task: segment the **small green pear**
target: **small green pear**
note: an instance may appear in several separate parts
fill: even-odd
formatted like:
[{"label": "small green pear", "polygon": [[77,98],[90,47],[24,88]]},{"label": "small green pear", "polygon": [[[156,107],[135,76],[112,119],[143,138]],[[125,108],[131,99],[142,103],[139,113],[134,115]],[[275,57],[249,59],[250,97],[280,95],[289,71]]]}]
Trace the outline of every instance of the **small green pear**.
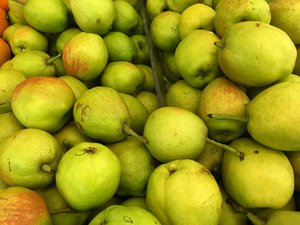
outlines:
[{"label": "small green pear", "polygon": [[216,32],[218,36],[223,37],[227,29],[233,25],[243,21],[260,21],[269,24],[271,20],[270,5],[264,0],[221,0],[215,10],[215,16],[214,25]]},{"label": "small green pear", "polygon": [[120,205],[127,206],[127,207],[130,206],[137,206],[149,211],[147,204],[146,199],[145,197],[130,197],[120,203]]},{"label": "small green pear", "polygon": [[198,0],[167,0],[166,3],[167,1],[167,5],[169,9],[170,10],[175,11],[181,13],[187,8],[190,6],[199,2]]},{"label": "small green pear", "polygon": [[153,111],[159,107],[158,103],[158,99],[157,95],[151,92],[147,91],[141,91],[137,93],[135,97],[145,106],[149,113],[153,112]]},{"label": "small green pear", "polygon": [[61,146],[53,136],[47,132],[39,129],[25,128],[15,132],[1,140],[0,151],[0,178],[6,183],[12,186],[21,186],[31,188],[41,188],[47,186],[55,180],[55,172],[63,153]]},{"label": "small green pear", "polygon": [[267,88],[254,97],[248,105],[247,110],[248,121],[247,128],[249,133],[255,140],[264,145],[272,148],[284,151],[298,151],[300,148],[300,139],[299,141],[300,130],[298,125],[300,117],[299,116],[298,110],[300,106],[300,82],[283,82],[271,86]]},{"label": "small green pear", "polygon": [[157,162],[150,153],[146,146],[142,143],[135,137],[128,136],[127,138],[121,141],[107,145],[118,158],[121,164],[121,176],[119,185],[118,189],[116,193],[122,196],[131,196],[144,197],[146,192],[146,188],[149,177],[153,171],[156,166]]},{"label": "small green pear", "polygon": [[79,130],[89,137],[98,140],[105,142],[112,142],[119,141],[125,138],[127,135],[124,131],[124,127],[131,127],[131,119],[129,111],[127,106],[121,95],[114,89],[109,87],[99,86],[90,89],[85,92],[75,103],[73,110],[73,114],[74,120]]},{"label": "small green pear", "polygon": [[77,34],[83,31],[78,28],[72,27],[69,28],[65,29],[64,31],[60,32],[56,40],[56,47],[58,52],[61,53],[66,42],[71,38]]},{"label": "small green pear", "polygon": [[193,160],[187,159],[179,159],[162,164],[155,168],[149,179],[147,187],[146,200],[150,212],[157,217],[162,224],[167,225],[174,225],[187,224],[192,225],[207,224],[218,224],[221,213],[222,201],[222,196],[218,185],[215,179],[208,169],[201,164]]},{"label": "small green pear", "polygon": [[148,16],[150,21],[158,14],[166,10],[168,10],[167,0],[147,0],[145,6]]},{"label": "small green pear", "polygon": [[58,33],[62,31],[67,28],[69,20],[68,19],[68,9],[63,0],[54,0],[50,1],[36,0],[27,0],[25,4],[23,9],[24,17],[26,21],[29,25],[42,32],[49,33]]},{"label": "small green pear", "polygon": [[134,34],[130,36],[135,46],[136,50],[136,54],[135,54],[133,59],[133,63],[138,64],[150,65],[150,58],[148,46],[146,36],[142,34]]},{"label": "small green pear", "polygon": [[222,163],[222,182],[227,193],[233,200],[246,209],[261,208],[282,208],[291,198],[294,191],[294,176],[292,167],[286,155],[282,152],[262,145],[251,138],[245,138],[237,138],[231,142],[230,146],[245,153],[244,161],[239,160],[235,155],[228,151],[224,152]]},{"label": "small green pear", "polygon": [[130,62],[122,61],[114,61],[116,62],[112,62],[108,63],[101,74],[100,79],[100,84],[103,86],[109,87],[113,88],[119,92],[127,94],[134,95],[141,90],[145,80],[146,74],[134,64]]},{"label": "small green pear", "polygon": [[66,82],[72,89],[75,96],[76,100],[86,91],[88,90],[88,87],[80,80],[72,76],[66,75],[62,75],[64,76],[60,76],[59,78]]},{"label": "small green pear", "polygon": [[143,208],[134,206],[112,205],[108,207],[107,207],[93,218],[88,225],[96,225],[100,224],[115,225],[139,224],[148,225],[161,225],[160,221],[151,213]]},{"label": "small green pear", "polygon": [[153,71],[152,67],[150,65],[140,64],[135,64],[137,67],[143,71],[145,75],[145,79],[143,85],[141,89],[141,91],[147,91],[155,93],[156,90],[155,87],[156,84],[155,83]]},{"label": "small green pear", "polygon": [[[227,77],[238,84],[248,87],[262,87],[272,83],[292,73],[295,63],[297,55],[297,51],[295,45],[287,34],[282,30],[276,27],[266,23],[257,21],[243,21],[229,27],[220,42],[216,42],[216,45],[219,46],[218,57],[219,64],[222,70]],[[290,60],[286,61],[287,57]]]},{"label": "small green pear", "polygon": [[103,35],[110,31],[112,27],[113,22],[115,18],[116,11],[114,5],[114,0],[100,0],[102,1],[94,0],[89,0],[85,1],[77,0],[69,0],[70,9],[76,23],[80,29],[86,32],[98,34]]},{"label": "small green pear", "polygon": [[57,170],[55,179],[57,188],[59,192],[67,203],[69,205],[73,208],[80,211],[88,210],[99,207],[107,202],[113,196],[117,189],[120,181],[121,169],[120,162],[115,154],[107,147],[99,143],[93,142],[81,142],[70,149],[64,154],[59,163]]},{"label": "small green pear", "polygon": [[0,116],[0,125],[1,123],[0,132],[0,140],[3,138],[12,134],[15,132],[25,128],[18,120],[15,116],[13,112],[9,112],[5,113],[1,113]]}]

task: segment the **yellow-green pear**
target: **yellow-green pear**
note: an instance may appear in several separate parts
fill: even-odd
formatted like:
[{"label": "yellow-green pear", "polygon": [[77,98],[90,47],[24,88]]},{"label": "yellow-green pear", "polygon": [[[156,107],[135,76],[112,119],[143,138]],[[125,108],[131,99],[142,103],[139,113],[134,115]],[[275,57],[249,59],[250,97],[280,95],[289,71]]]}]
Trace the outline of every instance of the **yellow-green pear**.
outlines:
[{"label": "yellow-green pear", "polygon": [[285,152],[293,168],[295,180],[295,191],[296,191],[300,192],[300,151],[295,151],[289,152],[291,151],[286,151],[288,152]]},{"label": "yellow-green pear", "polygon": [[11,106],[14,113],[17,118],[25,127],[42,129],[51,133],[59,130],[71,117],[74,104],[76,99],[72,89],[66,82],[59,78],[55,77],[34,77],[28,78],[17,85],[12,94]]},{"label": "yellow-green pear", "polygon": [[14,133],[15,132],[25,128],[18,120],[15,116],[13,112],[7,112],[5,113],[1,113],[0,116],[0,125],[1,123],[0,132],[0,140],[7,136],[8,136]]},{"label": "yellow-green pear", "polygon": [[161,225],[160,221],[151,213],[143,208],[135,206],[134,206],[112,205],[106,208],[98,214],[90,221],[88,225],[93,225],[104,224],[102,223],[109,225],[123,225],[132,224],[137,223],[135,224],[152,225]]},{"label": "yellow-green pear", "polygon": [[157,217],[162,224],[167,225],[178,225],[182,224],[197,225],[217,225],[220,219],[222,203],[222,198],[219,187],[215,179],[208,169],[201,164],[193,160],[187,159],[179,159],[162,164],[155,168],[148,181],[146,197],[146,201],[150,212]]},{"label": "yellow-green pear", "polygon": [[203,88],[208,82],[217,77],[220,73],[218,61],[218,49],[214,43],[220,41],[219,37],[214,33],[210,31],[206,30],[193,30],[182,39],[178,45],[175,51],[175,62],[179,72],[184,80],[185,80],[191,85],[197,88]]},{"label": "yellow-green pear", "polygon": [[77,210],[82,211],[89,210],[101,206],[111,199],[118,187],[120,179],[121,171],[120,162],[115,154],[106,146],[95,142],[82,142],[69,149],[62,157],[58,166],[55,178],[56,185],[59,192],[68,205]]},{"label": "yellow-green pear", "polygon": [[296,47],[288,35],[282,30],[276,27],[266,23],[257,21],[244,21],[233,25],[226,31],[220,42],[215,43],[219,47],[218,56],[218,61],[222,70],[227,77],[238,84],[248,87],[262,87],[272,83],[292,73],[294,68],[297,55]]},{"label": "yellow-green pear", "polygon": [[293,70],[293,73],[299,76],[300,76],[300,45],[296,45],[297,52],[297,56],[295,66]]},{"label": "yellow-green pear", "polygon": [[170,9],[168,10],[175,11],[181,13],[188,7],[199,2],[198,0],[166,0],[168,8]]},{"label": "yellow-green pear", "polygon": [[137,67],[143,71],[145,75],[145,79],[141,90],[143,91],[147,91],[155,93],[156,89],[155,88],[155,82],[154,78],[153,71],[152,67],[150,65],[140,64],[136,64]]},{"label": "yellow-green pear", "polygon": [[218,36],[223,37],[227,29],[233,25],[243,21],[258,21],[263,22],[269,24],[271,20],[270,5],[264,0],[221,0],[217,5],[215,9],[215,13],[214,26],[216,32]]},{"label": "yellow-green pear", "polygon": [[297,113],[300,106],[300,82],[281,82],[265,89],[253,98],[247,106],[247,112],[248,120],[247,129],[250,135],[257,141],[262,144],[271,148],[286,151],[299,151],[300,147],[300,142],[299,138],[300,132],[300,127],[297,125],[299,121],[300,117],[299,113]]},{"label": "yellow-green pear", "polygon": [[300,222],[300,212],[298,211],[278,211],[273,213],[269,216],[269,217],[266,223],[266,225],[298,225]]},{"label": "yellow-green pear", "polygon": [[127,206],[137,206],[149,211],[147,204],[146,199],[145,197],[130,197],[126,199],[120,203],[120,205]]},{"label": "yellow-green pear", "polygon": [[15,132],[1,140],[0,153],[0,178],[6,183],[11,186],[19,186],[31,188],[42,188],[51,184],[55,178],[55,172],[63,154],[61,146],[53,136],[47,132],[40,129],[29,128],[25,128]]},{"label": "yellow-green pear", "polygon": [[72,37],[81,32],[83,31],[78,28],[72,27],[68,28],[59,33],[59,34],[56,40],[56,47],[58,52],[61,53],[66,42]]},{"label": "yellow-green pear", "polygon": [[290,200],[294,192],[294,178],[293,169],[286,155],[282,152],[262,145],[251,138],[244,137],[233,140],[229,145],[240,151],[244,152],[245,155],[243,160],[241,160],[234,154],[228,151],[224,152],[222,163],[222,182],[227,193],[233,200],[246,209],[261,208],[281,208]]},{"label": "yellow-green pear", "polygon": [[153,111],[159,107],[158,102],[158,98],[156,94],[148,91],[141,91],[137,93],[135,97],[145,106],[149,113],[153,112]]},{"label": "yellow-green pear", "polygon": [[150,58],[148,46],[146,36],[143,34],[134,34],[130,36],[135,46],[136,50],[136,54],[135,54],[133,59],[133,63],[138,64],[150,65]]},{"label": "yellow-green pear", "polygon": [[76,99],[78,99],[84,92],[88,90],[88,87],[80,80],[72,76],[68,75],[64,75],[59,77],[59,79],[61,79],[67,83],[72,89]]},{"label": "yellow-green pear", "polygon": [[269,3],[271,15],[271,20],[270,24],[271,24],[279,28],[287,33],[295,44],[300,44],[300,23],[299,19],[300,15],[300,2],[297,0],[273,0],[269,2]]},{"label": "yellow-green pear", "polygon": [[100,0],[102,1],[94,0],[89,0],[85,1],[77,0],[69,0],[70,9],[76,23],[80,29],[86,32],[91,33],[95,33],[101,35],[103,35],[110,31],[114,20],[116,11],[114,5],[114,0]]},{"label": "yellow-green pear", "polygon": [[128,136],[127,138],[121,141],[107,145],[118,158],[121,164],[121,174],[119,186],[116,193],[121,196],[128,196],[145,197],[147,184],[149,177],[155,168],[157,164],[157,162],[150,153],[146,146],[142,143],[135,137]]},{"label": "yellow-green pear", "polygon": [[145,4],[145,7],[150,21],[158,14],[168,9],[167,0],[147,0]]}]

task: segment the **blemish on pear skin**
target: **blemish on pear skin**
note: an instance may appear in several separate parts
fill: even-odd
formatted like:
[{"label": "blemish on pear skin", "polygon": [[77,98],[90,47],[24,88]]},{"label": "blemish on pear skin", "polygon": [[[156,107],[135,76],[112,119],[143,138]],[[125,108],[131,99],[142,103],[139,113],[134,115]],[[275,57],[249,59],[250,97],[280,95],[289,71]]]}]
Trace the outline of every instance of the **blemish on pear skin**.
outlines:
[{"label": "blemish on pear skin", "polygon": [[255,150],[254,153],[257,154],[259,153],[259,150]]},{"label": "blemish on pear skin", "polygon": [[174,169],[169,169],[169,175],[171,175],[175,173],[177,171]]},{"label": "blemish on pear skin", "polygon": [[127,216],[123,216],[123,219],[125,222],[133,224],[133,222],[131,218]]}]

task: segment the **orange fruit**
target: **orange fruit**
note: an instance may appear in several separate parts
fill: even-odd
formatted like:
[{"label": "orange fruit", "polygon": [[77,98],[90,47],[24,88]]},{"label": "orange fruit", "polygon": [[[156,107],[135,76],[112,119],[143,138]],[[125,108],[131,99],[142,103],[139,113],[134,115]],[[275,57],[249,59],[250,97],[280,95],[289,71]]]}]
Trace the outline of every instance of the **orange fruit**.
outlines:
[{"label": "orange fruit", "polygon": [[3,31],[10,25],[7,17],[7,13],[1,8],[0,9],[0,35],[2,38]]},{"label": "orange fruit", "polygon": [[9,9],[8,0],[0,0],[0,9],[1,7],[4,11],[8,12]]},{"label": "orange fruit", "polygon": [[0,66],[2,66],[2,64],[11,59],[11,50],[7,42],[5,42],[1,37],[0,40]]}]

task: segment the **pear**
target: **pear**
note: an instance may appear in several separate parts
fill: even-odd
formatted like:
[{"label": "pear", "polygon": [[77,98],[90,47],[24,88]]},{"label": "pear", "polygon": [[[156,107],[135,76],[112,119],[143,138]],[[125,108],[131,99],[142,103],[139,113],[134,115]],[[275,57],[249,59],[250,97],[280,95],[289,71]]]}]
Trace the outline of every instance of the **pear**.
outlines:
[{"label": "pear", "polygon": [[147,91],[141,91],[137,93],[135,97],[145,106],[149,113],[153,112],[153,111],[159,107],[158,100],[158,99],[157,95],[151,92]]},{"label": "pear", "polygon": [[80,80],[72,76],[66,75],[62,75],[64,76],[60,76],[59,78],[66,82],[72,89],[75,96],[76,100],[86,91],[88,90],[88,87]]},{"label": "pear", "polygon": [[165,225],[176,225],[183,224],[196,225],[203,224],[207,225],[218,224],[221,212],[222,202],[222,198],[219,187],[215,179],[209,171],[201,164],[193,160],[187,159],[179,159],[162,164],[155,168],[149,179],[147,187],[146,200],[150,212],[157,217],[160,222]]},{"label": "pear", "polygon": [[294,176],[292,167],[287,157],[283,152],[269,148],[258,143],[254,139],[243,137],[245,138],[238,138],[231,142],[230,146],[245,153],[245,157],[243,161],[239,160],[235,155],[228,151],[224,152],[222,163],[222,182],[227,193],[233,200],[246,209],[261,208],[282,208],[291,198],[294,191]]},{"label": "pear", "polygon": [[147,118],[148,120],[149,113],[145,106],[135,97],[131,95],[122,93],[120,93],[128,108],[131,119],[131,127],[136,133],[141,134],[143,133],[144,128]]},{"label": "pear", "polygon": [[55,180],[57,188],[59,192],[68,205],[77,210],[82,211],[88,210],[99,207],[107,202],[113,196],[117,189],[120,181],[121,169],[120,162],[115,154],[107,147],[99,143],[93,142],[81,142],[70,149],[64,154],[59,163],[56,174]]},{"label": "pear", "polygon": [[150,21],[158,14],[168,9],[167,0],[147,0],[145,4],[145,7]]},{"label": "pear", "polygon": [[72,27],[70,27],[64,30],[65,31],[60,32],[56,40],[56,47],[58,52],[61,53],[66,42],[70,39],[70,38],[83,31],[78,28]]},{"label": "pear", "polygon": [[296,191],[300,192],[300,152],[298,151],[288,151],[286,152],[285,152],[293,168],[295,180],[295,191]]},{"label": "pear", "polygon": [[3,138],[12,134],[15,132],[25,128],[18,120],[15,116],[13,112],[9,112],[5,113],[1,113],[0,116],[0,125],[1,123],[0,132],[0,140]]},{"label": "pear", "polygon": [[193,30],[182,39],[178,45],[175,51],[175,61],[179,72],[184,80],[185,80],[191,85],[197,88],[202,88],[211,80],[219,76],[220,72],[218,62],[218,48],[213,44],[220,41],[219,37],[214,33],[210,31],[206,30]]},{"label": "pear", "polygon": [[69,20],[68,19],[68,9],[63,0],[54,0],[46,2],[42,0],[27,0],[25,4],[23,9],[24,17],[26,21],[29,25],[42,32],[49,33],[58,33],[64,30],[68,25]]},{"label": "pear", "polygon": [[120,205],[127,206],[127,207],[130,206],[137,206],[149,211],[147,204],[146,199],[145,197],[130,197],[120,203]]},{"label": "pear", "polygon": [[198,0],[166,0],[168,8],[169,8],[169,10],[175,11],[181,13],[187,8],[190,6],[199,2]]},{"label": "pear", "polygon": [[101,74],[100,79],[100,84],[103,86],[109,87],[113,88],[118,91],[118,92],[127,94],[134,95],[141,90],[145,80],[146,75],[145,74],[142,70],[137,67],[134,63],[125,61],[114,61],[116,62],[112,62],[108,63]]},{"label": "pear", "polygon": [[134,44],[136,49],[136,53],[133,58],[133,63],[137,64],[150,65],[150,58],[148,46],[146,36],[143,34],[134,34],[130,36]]},{"label": "pear", "polygon": [[27,79],[22,73],[16,70],[10,69],[8,70],[0,70],[0,90],[2,90],[0,94],[0,113],[12,112],[11,105],[11,99],[13,91],[16,87],[18,84]]},{"label": "pear", "polygon": [[39,129],[25,128],[15,132],[1,140],[0,153],[0,178],[6,183],[12,186],[21,186],[31,188],[41,188],[47,186],[54,181],[55,172],[63,153],[61,146],[53,136],[47,132]]},{"label": "pear", "polygon": [[234,116],[238,116],[242,117],[246,116],[246,107],[250,100],[244,90],[239,86],[230,80],[225,77],[219,77],[210,81],[204,88],[201,95],[197,111],[198,115],[203,119],[208,128],[208,136],[212,139],[216,141],[223,142],[227,143],[241,136],[246,133],[247,128],[247,124],[243,122],[234,120],[220,120],[210,117],[211,114],[224,114]]},{"label": "pear", "polygon": [[281,29],[287,33],[296,45],[300,43],[300,35],[299,37],[300,29],[300,23],[298,17],[299,19],[300,13],[300,2],[297,0],[273,0],[269,2],[269,3],[271,14],[272,15],[271,24]]},{"label": "pear", "polygon": [[279,211],[271,214],[267,221],[266,225],[298,225],[300,222],[300,212],[298,211]]},{"label": "pear", "polygon": [[[262,87],[272,83],[292,73],[295,63],[297,55],[296,47],[288,35],[280,29],[267,23],[255,21],[245,21],[235,24],[228,29],[220,41],[215,43],[219,47],[218,56],[218,61],[222,70],[227,77],[238,84],[248,87]],[[290,60],[286,61],[287,57]]]},{"label": "pear", "polygon": [[56,72],[55,66],[53,64],[53,58],[49,57],[51,56],[45,52],[38,50],[31,50],[29,51],[23,51],[19,53],[10,60],[9,68],[12,69],[16,70],[20,72],[26,77],[47,76],[51,77],[55,76]]},{"label": "pear", "polygon": [[151,213],[143,208],[135,206],[134,206],[112,205],[106,208],[98,214],[90,221],[88,225],[96,225],[100,224],[115,225],[139,224],[148,225],[161,225],[160,221]]},{"label": "pear", "polygon": [[98,35],[103,35],[110,31],[112,27],[113,22],[115,18],[116,11],[114,5],[114,0],[100,0],[102,1],[94,0],[89,0],[85,1],[77,0],[69,0],[70,9],[76,23],[80,29],[86,32],[100,34]]},{"label": "pear", "polygon": [[153,71],[152,67],[150,65],[140,64],[136,64],[137,67],[143,71],[145,75],[145,79],[143,85],[141,89],[141,91],[147,91],[155,93],[155,83]]},{"label": "pear", "polygon": [[300,118],[299,115],[298,110],[300,106],[300,82],[282,82],[265,89],[253,98],[247,107],[248,122],[247,127],[249,133],[255,140],[264,145],[274,149],[285,151],[298,151],[300,148],[300,139],[299,141],[300,130],[298,124]]},{"label": "pear", "polygon": [[66,42],[62,50],[62,58],[64,67],[68,75],[74,76],[82,81],[89,81],[97,78],[104,69],[108,61],[108,52],[104,41],[102,37],[93,33],[81,32],[76,34]]},{"label": "pear", "polygon": [[74,106],[73,113],[74,120],[77,126],[81,132],[91,138],[105,142],[113,142],[123,140],[128,134],[124,131],[130,128],[132,122],[131,121],[130,113],[126,104],[119,92],[112,88],[102,86],[98,86],[88,90],[76,101]]},{"label": "pear", "polygon": [[222,0],[215,9],[215,17],[214,24],[215,30],[219,37],[223,37],[227,29],[233,25],[243,21],[258,21],[263,22],[269,24],[271,20],[270,5],[264,0]]},{"label": "pear", "polygon": [[118,158],[121,164],[121,176],[119,185],[118,189],[116,193],[121,196],[130,196],[145,197],[146,189],[147,184],[149,177],[155,168],[157,164],[157,162],[150,153],[144,144],[140,142],[137,138],[129,136],[127,138],[121,141],[107,145],[111,150]]}]

